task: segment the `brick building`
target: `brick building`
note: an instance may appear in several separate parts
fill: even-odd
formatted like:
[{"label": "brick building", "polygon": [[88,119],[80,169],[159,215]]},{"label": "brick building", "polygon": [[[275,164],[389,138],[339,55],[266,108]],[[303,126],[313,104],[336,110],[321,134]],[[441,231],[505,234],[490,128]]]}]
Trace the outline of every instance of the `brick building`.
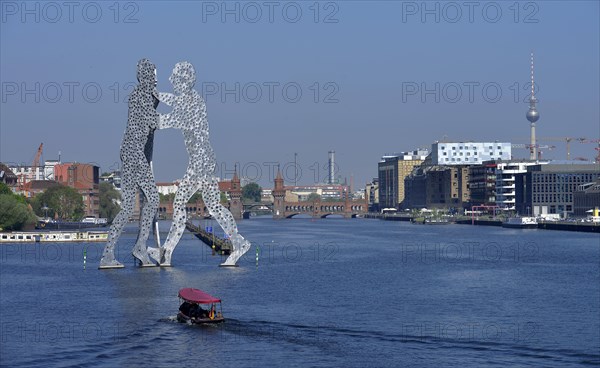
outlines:
[{"label": "brick building", "polygon": [[92,216],[99,217],[99,167],[91,164],[75,163],[63,163],[54,166],[54,178],[56,182],[74,188],[81,194],[83,199],[85,216]]}]

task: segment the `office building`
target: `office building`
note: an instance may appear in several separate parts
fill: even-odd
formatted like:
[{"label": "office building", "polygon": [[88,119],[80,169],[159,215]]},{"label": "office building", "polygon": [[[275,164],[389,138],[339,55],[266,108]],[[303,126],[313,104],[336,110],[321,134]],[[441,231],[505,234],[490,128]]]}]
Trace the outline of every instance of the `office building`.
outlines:
[{"label": "office building", "polygon": [[583,164],[551,162],[545,165],[534,165],[527,167],[527,172],[523,174],[517,174],[515,182],[516,190],[516,209],[521,214],[529,214],[536,216],[547,214],[560,214],[564,216],[574,215],[574,193],[584,184],[596,181],[600,176],[600,167],[597,163]]}]

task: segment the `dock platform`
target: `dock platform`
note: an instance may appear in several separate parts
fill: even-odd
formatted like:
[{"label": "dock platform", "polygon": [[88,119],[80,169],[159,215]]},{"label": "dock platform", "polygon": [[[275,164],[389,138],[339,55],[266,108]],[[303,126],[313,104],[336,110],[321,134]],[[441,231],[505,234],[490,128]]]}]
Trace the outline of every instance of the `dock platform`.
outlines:
[{"label": "dock platform", "polygon": [[218,254],[227,255],[231,253],[232,246],[230,241],[228,240],[217,237],[212,233],[210,233],[202,229],[198,226],[196,226],[189,222],[186,222],[186,229],[203,242],[210,247],[215,250]]}]

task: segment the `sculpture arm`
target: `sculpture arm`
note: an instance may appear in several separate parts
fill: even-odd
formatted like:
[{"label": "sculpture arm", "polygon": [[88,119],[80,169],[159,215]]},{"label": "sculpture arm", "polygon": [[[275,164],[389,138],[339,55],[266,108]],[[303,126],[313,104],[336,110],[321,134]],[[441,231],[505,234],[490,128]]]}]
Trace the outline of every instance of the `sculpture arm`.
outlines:
[{"label": "sculpture arm", "polygon": [[168,114],[159,114],[159,118],[158,127],[159,131],[161,129],[176,128],[176,124],[177,122],[172,113]]},{"label": "sculpture arm", "polygon": [[176,99],[176,95],[169,93],[163,92],[159,92],[157,97],[159,101],[160,101],[164,103],[169,106],[173,106],[173,103],[174,105]]},{"label": "sculpture arm", "polygon": [[[168,114],[159,114],[159,118],[158,129],[176,128],[175,124],[178,123],[174,117],[172,112]],[[176,104],[177,96],[170,93],[160,92],[157,96],[158,100],[164,103],[169,106],[172,106]]]}]

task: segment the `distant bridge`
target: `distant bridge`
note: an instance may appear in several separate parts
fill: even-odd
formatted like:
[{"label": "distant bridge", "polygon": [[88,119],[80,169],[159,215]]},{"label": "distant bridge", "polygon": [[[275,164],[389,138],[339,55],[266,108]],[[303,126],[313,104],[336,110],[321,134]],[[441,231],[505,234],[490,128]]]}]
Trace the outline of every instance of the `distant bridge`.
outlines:
[{"label": "distant bridge", "polygon": [[253,213],[264,214],[268,214],[273,212],[273,203],[257,202],[250,203],[243,203],[243,210],[242,215],[244,219],[250,218],[250,214]]},{"label": "distant bridge", "polygon": [[274,218],[291,218],[298,215],[309,215],[314,218],[325,218],[331,215],[340,215],[346,218],[354,218],[368,213],[368,205],[365,200],[360,200],[352,201],[317,201],[311,202],[307,201],[301,202],[283,202],[278,208],[272,203],[257,202],[251,203],[245,203],[243,206],[243,212],[244,218],[249,218],[251,212],[272,212]]},{"label": "distant bridge", "polygon": [[275,208],[274,218],[291,218],[297,215],[309,215],[314,218],[325,218],[331,215],[340,215],[346,218],[354,218],[368,213],[368,204],[363,200],[359,200],[355,201],[344,201],[326,202],[322,201],[306,202],[284,202],[278,214]]}]

